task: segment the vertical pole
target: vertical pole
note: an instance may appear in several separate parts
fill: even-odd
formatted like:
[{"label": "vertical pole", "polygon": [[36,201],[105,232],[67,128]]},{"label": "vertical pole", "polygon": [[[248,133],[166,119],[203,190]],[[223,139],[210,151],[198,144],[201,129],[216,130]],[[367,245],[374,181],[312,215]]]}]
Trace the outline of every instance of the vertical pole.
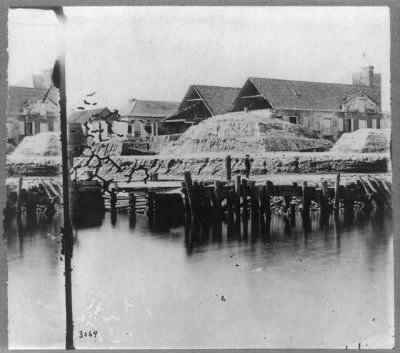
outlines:
[{"label": "vertical pole", "polygon": [[182,182],[182,190],[184,201],[185,222],[186,224],[190,223],[191,219],[191,210],[189,202],[188,189],[186,185],[186,182]]},{"label": "vertical pole", "polygon": [[19,177],[17,193],[17,215],[20,215],[21,213],[21,203],[22,205],[21,199],[21,195],[23,180],[23,176]]},{"label": "vertical pole", "polygon": [[244,179],[242,181],[242,191],[243,207],[242,216],[243,214],[243,219],[246,220],[248,219],[248,204],[247,195],[248,197],[247,190],[247,181],[248,180]]},{"label": "vertical pole", "polygon": [[251,181],[250,183],[250,187],[251,205],[251,217],[253,221],[257,220],[259,215],[259,205],[257,191],[255,184],[255,181]]},{"label": "vertical pole", "polygon": [[266,218],[269,219],[271,218],[271,213],[272,215],[270,204],[270,198],[272,195],[273,188],[273,184],[272,182],[268,180],[266,183]]},{"label": "vertical pole", "polygon": [[226,198],[227,202],[228,221],[228,228],[233,222],[233,214],[235,198],[235,194],[234,191],[228,189],[227,192]]},{"label": "vertical pole", "polygon": [[66,350],[74,349],[73,332],[72,294],[71,262],[73,246],[73,237],[70,216],[69,187],[70,180],[69,177],[68,148],[67,129],[66,84],[66,74],[65,70],[66,66],[65,53],[65,29],[66,19],[62,7],[57,7],[54,11],[57,17],[61,21],[63,31],[61,40],[62,44],[62,52],[54,65],[52,79],[55,86],[59,89],[60,97],[60,121],[61,139],[62,161],[63,198],[63,206],[64,221],[63,236],[65,260],[65,290],[66,312]]},{"label": "vertical pole", "polygon": [[309,210],[310,212],[309,206],[310,208],[308,193],[307,182],[303,182],[302,194],[302,198],[303,208],[302,213],[303,217],[309,217]]},{"label": "vertical pole", "polygon": [[135,217],[136,215],[136,198],[134,193],[132,192],[130,193],[129,194],[129,205],[130,217]]},{"label": "vertical pole", "polygon": [[285,195],[284,197],[283,195],[284,207],[284,212],[287,214],[289,210],[290,206],[291,198],[289,195]]},{"label": "vertical pole", "polygon": [[226,180],[229,181],[231,181],[231,156],[229,155],[227,155],[225,159],[226,176]]},{"label": "vertical pole", "polygon": [[340,173],[337,173],[336,178],[335,190],[334,207],[334,211],[336,215],[339,211],[339,198],[340,180]]},{"label": "vertical pole", "polygon": [[327,182],[328,181],[324,180],[321,183],[321,192],[319,201],[320,205],[320,223],[322,224],[328,221],[329,217],[329,208],[328,191],[328,187]]},{"label": "vertical pole", "polygon": [[222,216],[222,212],[221,205],[223,190],[223,186],[221,182],[222,181],[215,181],[214,187],[215,205],[215,210],[217,218],[221,218]]},{"label": "vertical pole", "polygon": [[239,222],[240,222],[240,191],[241,179],[240,175],[236,175],[235,180],[235,203],[234,207],[235,209],[236,221]]},{"label": "vertical pole", "polygon": [[194,217],[193,202],[192,197],[193,185],[190,171],[186,171],[184,174],[184,177],[187,194],[188,200],[189,201],[188,203],[190,207],[192,217]]},{"label": "vertical pole", "polygon": [[344,190],[344,197],[343,201],[344,207],[344,222],[348,224],[352,222],[354,218],[354,205],[353,190],[348,187]]}]

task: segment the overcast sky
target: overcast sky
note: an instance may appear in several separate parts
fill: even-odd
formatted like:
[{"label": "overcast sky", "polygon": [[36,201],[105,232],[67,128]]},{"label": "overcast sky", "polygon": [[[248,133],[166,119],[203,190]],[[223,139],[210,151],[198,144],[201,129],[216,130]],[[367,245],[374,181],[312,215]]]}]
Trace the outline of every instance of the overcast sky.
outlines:
[{"label": "overcast sky", "polygon": [[[96,91],[95,100],[99,105],[119,109],[131,98],[180,101],[191,83],[240,87],[251,76],[313,81],[350,83],[350,73],[370,64],[383,76],[383,104],[386,109],[389,105],[390,40],[389,31],[389,9],[384,7],[112,7],[71,7],[65,9],[68,20],[66,31],[68,103],[70,109],[81,105],[85,94]],[[61,36],[61,28],[52,12],[33,10],[11,10],[9,17],[9,84],[30,85],[30,75],[51,67],[60,50],[58,40]]]}]

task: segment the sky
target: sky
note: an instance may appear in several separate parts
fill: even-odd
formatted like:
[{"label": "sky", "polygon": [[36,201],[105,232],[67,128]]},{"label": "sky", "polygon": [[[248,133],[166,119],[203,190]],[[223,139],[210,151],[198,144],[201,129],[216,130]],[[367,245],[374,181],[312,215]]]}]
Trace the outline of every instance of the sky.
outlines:
[{"label": "sky", "polygon": [[362,66],[373,65],[376,72],[382,73],[383,109],[389,110],[390,45],[389,9],[385,7],[255,7],[251,6],[229,7],[163,7],[68,7],[64,9],[68,20],[64,32],[52,12],[36,10],[9,10],[9,85],[31,85],[31,75],[51,67],[61,50],[60,39],[64,38],[66,47],[68,108],[73,109],[81,105],[87,93],[96,92],[90,99],[100,106],[107,106],[112,109],[121,109],[132,98],[152,100],[181,101],[191,84],[200,84],[241,87],[249,76],[326,82],[351,83],[351,72],[360,70]]}]

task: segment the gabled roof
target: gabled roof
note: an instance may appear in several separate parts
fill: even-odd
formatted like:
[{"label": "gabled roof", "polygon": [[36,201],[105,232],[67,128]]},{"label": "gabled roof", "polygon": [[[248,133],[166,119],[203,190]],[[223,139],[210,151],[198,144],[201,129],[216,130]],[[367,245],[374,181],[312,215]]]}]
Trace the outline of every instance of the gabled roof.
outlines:
[{"label": "gabled roof", "polygon": [[232,87],[216,86],[198,85],[194,85],[190,87],[194,87],[196,89],[203,99],[214,115],[218,115],[226,113],[230,110],[232,105],[240,90],[240,88]]},{"label": "gabled roof", "polygon": [[29,104],[35,99],[46,93],[47,90],[28,87],[10,86],[8,88],[8,103],[7,112],[9,115],[20,114],[23,112],[25,105]]},{"label": "gabled roof", "polygon": [[75,111],[70,114],[68,118],[68,122],[79,122],[83,124],[84,123],[89,121],[90,120],[97,120],[101,119],[114,120],[117,118],[117,114],[112,112],[107,108],[106,107],[102,107],[102,108],[91,109],[87,110],[83,110]]},{"label": "gabled roof", "polygon": [[378,104],[378,102],[376,102],[374,98],[369,96],[369,95],[364,93],[364,92],[359,91],[358,93],[351,95],[350,95],[342,102],[345,103],[346,103],[358,97],[366,97],[370,100],[376,104]]},{"label": "gabled roof", "polygon": [[276,79],[251,77],[246,83],[250,82],[267,101],[275,108],[281,108],[313,110],[340,110],[344,100],[350,96],[357,94],[361,92],[367,95],[380,105],[380,89],[357,85],[341,84],[316,82],[302,81],[296,81]]},{"label": "gabled roof", "polygon": [[230,111],[234,101],[240,91],[240,88],[220,86],[196,85],[190,85],[187,91],[177,110],[168,116],[167,121],[173,121],[178,118],[178,120],[194,120],[190,117],[183,118],[182,116],[188,115],[192,111],[196,111],[201,106],[207,116],[202,116],[202,119],[212,116],[226,113]]},{"label": "gabled roof", "polygon": [[140,100],[132,99],[128,105],[121,109],[120,115],[126,117],[149,118],[153,118],[157,119],[165,118],[176,111],[179,105],[179,102],[145,100]]}]

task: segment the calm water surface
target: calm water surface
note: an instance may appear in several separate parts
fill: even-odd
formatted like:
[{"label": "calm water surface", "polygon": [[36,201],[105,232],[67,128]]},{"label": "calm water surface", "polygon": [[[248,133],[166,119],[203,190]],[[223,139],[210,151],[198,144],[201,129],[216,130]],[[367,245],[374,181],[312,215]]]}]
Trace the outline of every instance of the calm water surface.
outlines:
[{"label": "calm water surface", "polygon": [[[393,248],[392,223],[390,217],[356,217],[354,224],[344,226],[342,218],[321,229],[316,214],[313,220],[311,233],[305,234],[299,216],[292,228],[283,216],[273,215],[269,236],[265,230],[248,224],[247,231],[228,228],[225,224],[194,227],[172,227],[164,229],[150,229],[146,217],[137,217],[136,222],[130,222],[127,215],[119,214],[113,226],[108,213],[102,225],[76,230],[72,270],[75,340],[76,348],[134,348],[145,347],[164,348],[211,347],[294,348],[332,348],[362,342],[365,348],[391,346],[393,332]],[[65,325],[63,263],[60,259],[59,223],[46,224],[43,220],[35,230],[27,231],[13,223],[6,235],[8,250],[9,272],[9,343],[11,348],[38,347],[64,347]],[[96,337],[84,334],[97,331]]]}]

